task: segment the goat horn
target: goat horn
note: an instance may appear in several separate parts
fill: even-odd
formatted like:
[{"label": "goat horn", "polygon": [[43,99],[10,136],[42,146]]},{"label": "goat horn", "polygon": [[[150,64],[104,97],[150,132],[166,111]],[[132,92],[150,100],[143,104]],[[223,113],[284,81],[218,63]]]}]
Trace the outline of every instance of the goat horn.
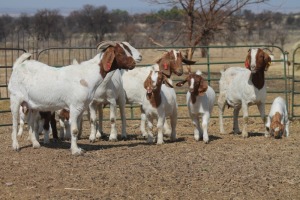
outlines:
[{"label": "goat horn", "polygon": [[97,50],[101,48],[104,48],[108,46],[116,46],[117,42],[113,41],[103,41],[97,44]]}]

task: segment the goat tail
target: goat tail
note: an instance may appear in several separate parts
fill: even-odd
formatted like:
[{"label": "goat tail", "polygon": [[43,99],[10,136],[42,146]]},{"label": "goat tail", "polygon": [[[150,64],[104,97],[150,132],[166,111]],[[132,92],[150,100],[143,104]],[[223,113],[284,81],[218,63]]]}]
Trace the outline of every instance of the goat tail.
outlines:
[{"label": "goat tail", "polygon": [[16,66],[20,65],[22,63],[26,60],[30,58],[32,55],[31,53],[23,53],[15,62],[13,68]]}]

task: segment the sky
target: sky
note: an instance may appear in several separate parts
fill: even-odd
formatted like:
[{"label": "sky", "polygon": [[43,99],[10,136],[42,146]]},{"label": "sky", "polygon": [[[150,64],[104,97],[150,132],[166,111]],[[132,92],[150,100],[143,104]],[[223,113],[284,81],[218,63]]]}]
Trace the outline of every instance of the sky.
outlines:
[{"label": "sky", "polygon": [[[17,15],[23,13],[34,14],[37,10],[46,9],[59,9],[61,14],[68,15],[72,11],[81,9],[84,5],[88,4],[96,6],[101,6],[105,5],[109,10],[116,9],[127,10],[130,14],[157,11],[163,8],[168,8],[161,5],[156,5],[150,4],[144,0],[0,0],[0,14],[4,14]],[[269,0],[269,2],[267,3],[251,6],[246,8],[255,12],[261,12],[265,10],[270,10],[274,12],[282,12],[287,13],[296,12],[300,12],[300,0]]]}]

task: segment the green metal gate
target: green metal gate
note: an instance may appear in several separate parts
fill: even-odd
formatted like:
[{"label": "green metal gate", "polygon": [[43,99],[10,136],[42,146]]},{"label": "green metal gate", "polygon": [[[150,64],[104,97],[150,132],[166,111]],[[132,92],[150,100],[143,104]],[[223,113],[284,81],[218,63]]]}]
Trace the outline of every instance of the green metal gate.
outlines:
[{"label": "green metal gate", "polygon": [[[273,52],[277,55],[286,54],[284,50],[277,46],[263,45],[243,45],[241,46],[200,46],[196,48],[193,58],[196,62],[196,64],[192,66],[192,71],[201,70],[211,86],[218,93],[219,88],[218,83],[220,76],[220,71],[224,68],[231,66],[239,66],[244,67],[244,61],[249,48],[254,47],[273,49]],[[266,107],[270,105],[276,96],[280,95],[286,99],[288,106],[290,101],[291,91],[290,86],[291,78],[288,74],[288,70],[284,59],[285,55],[283,59],[278,59],[273,60],[268,72],[266,72],[267,96]],[[64,48],[52,48],[41,50],[37,55],[37,60],[45,63],[51,66],[59,67],[71,64],[75,58],[78,62],[90,59],[96,55],[98,51],[94,48],[88,47],[74,47]],[[143,61],[136,67],[141,67],[148,66],[154,63],[157,58],[162,54],[164,50],[177,49],[182,50],[184,53],[189,47],[184,46],[180,47],[170,47],[148,48],[139,48],[139,50],[143,56]],[[2,95],[2,89],[0,103],[4,101],[9,104],[9,98],[7,89],[7,85],[11,71],[11,66],[18,56],[26,50],[14,49],[19,53],[6,53],[4,57],[5,60],[10,60],[11,62],[3,67],[7,72],[1,70],[1,78],[4,77],[3,85],[1,80],[1,87],[4,88],[5,95]],[[188,118],[188,113],[185,101],[185,97],[187,88],[175,88],[177,95],[177,99],[179,106],[178,118],[183,119]],[[140,119],[140,109],[138,105],[128,105],[126,109],[126,116],[128,120],[135,120]],[[9,119],[4,122],[0,121],[0,126],[6,126],[11,125],[11,117],[7,116],[9,112],[9,107],[2,108],[0,106],[0,119],[7,118]],[[172,77],[174,84],[178,81],[184,79],[185,75],[180,77],[174,76]],[[250,116],[259,117],[257,108],[255,112],[249,112]],[[204,59],[201,55],[201,49],[206,49],[207,55]],[[214,118],[218,117],[217,106],[214,110],[212,117]],[[226,112],[225,110],[225,117],[232,117],[232,111]],[[277,73],[273,73],[273,65],[277,69]],[[266,113],[267,115],[269,109],[266,108]],[[4,64],[0,63],[1,67]]]},{"label": "green metal gate", "polygon": [[293,51],[292,62],[293,68],[292,66],[293,72],[293,78],[292,91],[292,113],[291,111],[292,118],[299,117],[300,117],[300,46]]}]

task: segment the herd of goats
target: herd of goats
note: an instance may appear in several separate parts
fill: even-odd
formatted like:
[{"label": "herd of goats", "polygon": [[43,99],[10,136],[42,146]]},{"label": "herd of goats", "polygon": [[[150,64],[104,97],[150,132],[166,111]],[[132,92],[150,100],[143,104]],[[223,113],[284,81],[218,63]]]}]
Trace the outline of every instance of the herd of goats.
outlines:
[{"label": "herd of goats", "polygon": [[[172,141],[176,141],[177,107],[176,95],[171,78],[172,73],[178,76],[183,75],[183,63],[190,65],[196,63],[183,57],[181,52],[177,50],[172,50],[162,53],[161,57],[152,66],[135,68],[136,64],[142,60],[142,56],[139,51],[127,42],[105,41],[100,43],[96,46],[101,52],[91,59],[80,63],[74,61],[71,65],[58,68],[52,67],[35,60],[30,60],[31,53],[24,53],[15,61],[9,82],[10,104],[12,115],[12,148],[17,151],[20,149],[17,136],[22,134],[24,122],[27,122],[29,130],[29,137],[34,148],[39,148],[39,129],[41,120],[44,131],[44,143],[49,143],[49,122],[53,131],[56,131],[55,113],[59,115],[61,127],[65,127],[65,131],[61,131],[60,138],[71,139],[71,154],[80,156],[84,151],[78,147],[77,142],[82,130],[82,115],[87,109],[91,130],[89,138],[92,143],[102,135],[103,104],[110,104],[110,115],[111,129],[109,140],[117,140],[116,119],[116,110],[119,106],[122,122],[121,138],[126,138],[125,104],[139,104],[141,108],[141,120],[140,127],[142,135],[146,138],[148,143],[163,144],[164,134]],[[275,97],[270,110],[269,115],[265,115],[266,86],[265,81],[265,74],[271,63],[271,57],[261,48],[250,48],[247,54],[244,67],[231,67],[222,71],[219,83],[219,92],[218,100],[220,132],[225,133],[223,123],[224,108],[228,106],[234,108],[233,127],[233,133],[248,137],[247,127],[248,121],[248,107],[256,104],[266,128],[265,133],[266,137],[274,136],[275,138],[288,137],[289,133],[289,123],[285,100],[280,97]],[[203,139],[204,143],[209,143],[208,127],[216,96],[214,89],[209,86],[199,70],[192,72],[189,67],[189,72],[183,81],[176,83],[177,88],[188,84],[186,99],[190,117],[195,127],[194,132],[195,140]],[[238,116],[241,108],[243,115],[243,128],[241,132],[238,123]],[[153,135],[153,119],[157,119],[157,137]],[[96,115],[98,109],[99,115],[99,124]],[[201,126],[198,117],[202,117]],[[170,128],[166,119],[170,119]],[[57,137],[57,133],[52,135]],[[20,126],[18,131],[19,119]]]}]

